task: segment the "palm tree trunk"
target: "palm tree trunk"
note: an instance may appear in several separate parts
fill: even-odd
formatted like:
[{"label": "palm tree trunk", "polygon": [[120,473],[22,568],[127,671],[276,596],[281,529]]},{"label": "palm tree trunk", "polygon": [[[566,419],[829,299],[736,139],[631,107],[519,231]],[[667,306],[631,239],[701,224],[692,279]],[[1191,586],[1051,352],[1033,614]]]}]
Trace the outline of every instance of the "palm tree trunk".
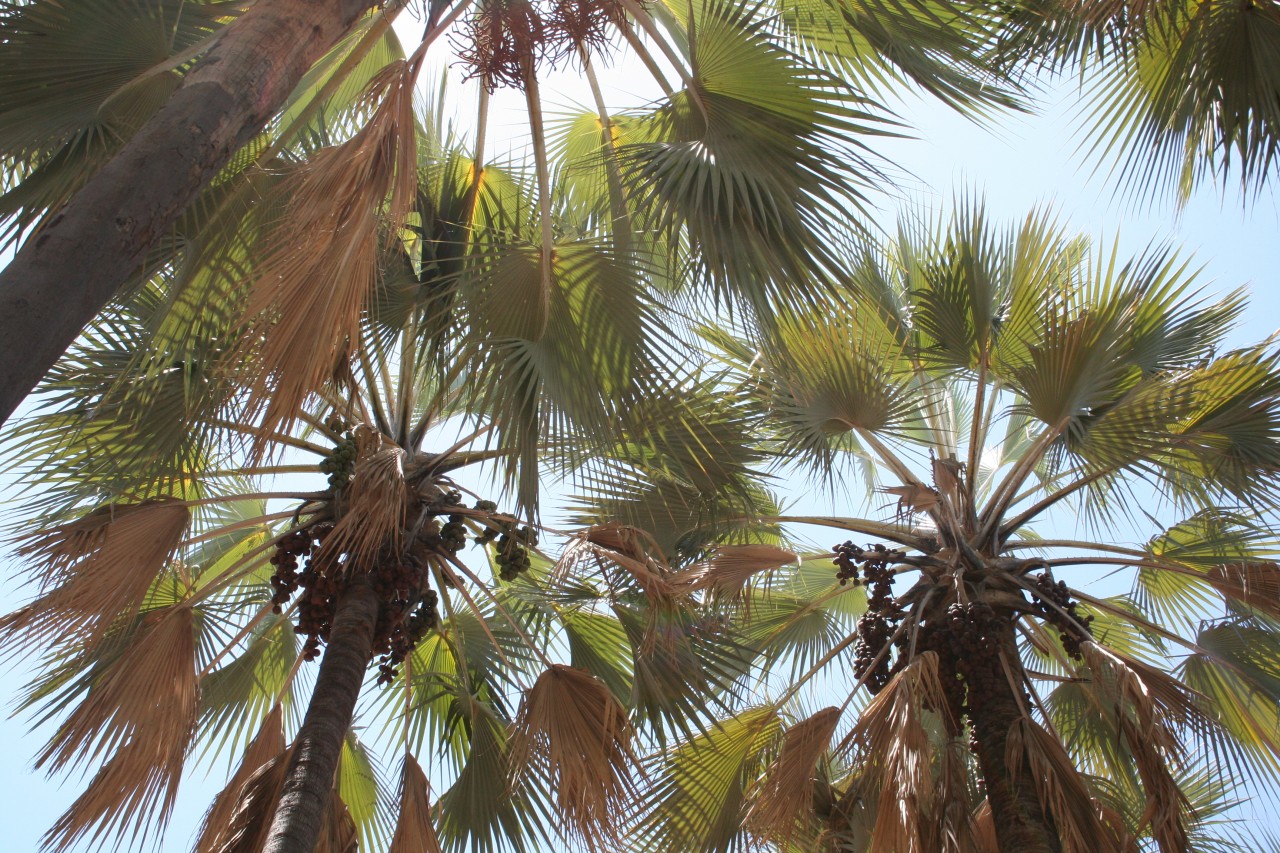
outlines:
[{"label": "palm tree trunk", "polygon": [[228,29],[165,104],[81,190],[26,243],[0,275],[0,423],[4,422],[84,327],[111,300],[120,286],[140,270],[148,251],[166,234],[185,208],[243,145],[261,130],[312,65],[340,39],[373,4],[373,0],[258,0]]},{"label": "palm tree trunk", "polygon": [[379,611],[379,598],[367,583],[356,579],[336,606],[333,625],[304,722],[295,741],[291,760],[263,853],[312,853],[333,786],[336,769],[372,653],[373,636]]},{"label": "palm tree trunk", "polygon": [[[978,678],[970,678],[969,714],[973,732],[975,751],[981,771],[1001,853],[1060,853],[1061,845],[1056,829],[1040,803],[1031,769],[1024,756],[1018,773],[1011,772],[1006,758],[1010,729],[1023,715],[1022,707],[1027,698],[1016,694],[997,654],[976,665],[986,669]],[[999,645],[1006,661],[1015,667],[1020,667],[1012,621],[1002,626]]]}]

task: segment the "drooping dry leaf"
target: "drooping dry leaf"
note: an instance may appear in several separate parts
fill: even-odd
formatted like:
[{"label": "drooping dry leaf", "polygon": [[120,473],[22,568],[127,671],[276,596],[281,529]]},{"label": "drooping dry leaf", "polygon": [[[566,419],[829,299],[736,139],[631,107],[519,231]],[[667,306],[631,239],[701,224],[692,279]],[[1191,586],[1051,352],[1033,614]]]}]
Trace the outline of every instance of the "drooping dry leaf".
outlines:
[{"label": "drooping dry leaf", "polygon": [[188,508],[174,500],[155,500],[133,505],[104,507],[70,523],[31,534],[19,540],[18,555],[26,560],[30,573],[39,580],[41,594],[34,602],[0,619],[0,641],[8,644],[20,639],[24,648],[64,644],[87,651],[95,647],[114,624],[131,619],[138,611],[150,587],[172,558],[191,519]]},{"label": "drooping dry leaf", "polygon": [[146,615],[147,622],[132,643],[92,686],[83,702],[71,713],[36,762],[57,769],[107,755],[111,756],[83,793],[45,836],[46,845],[58,847],[67,845],[88,834],[94,840],[109,832],[128,832],[135,839],[165,824],[173,807],[184,764],[195,729],[198,712],[198,684],[194,616],[190,607],[178,605]]},{"label": "drooping dry leaf", "polygon": [[349,563],[363,569],[371,565],[385,546],[399,552],[401,532],[404,528],[408,509],[409,491],[405,479],[405,451],[371,428],[360,426],[356,431],[358,449],[353,478],[346,489],[337,524],[324,541],[317,559],[322,563],[347,553]]},{"label": "drooping dry leaf", "polygon": [[970,795],[968,759],[970,754],[967,745],[962,744],[958,737],[950,737],[940,751],[934,802],[936,814],[925,820],[923,830],[927,848],[946,853],[985,853],[996,848],[985,848],[980,844],[978,831],[973,822],[973,815],[976,809]]},{"label": "drooping dry leaf", "polygon": [[358,831],[349,809],[336,788],[331,793],[323,816],[320,832],[312,853],[358,853]]},{"label": "drooping dry leaf", "polygon": [[971,824],[973,828],[973,835],[976,851],[980,853],[998,853],[999,849],[993,816],[989,801],[984,798],[982,802],[973,814]]},{"label": "drooping dry leaf", "polygon": [[908,485],[882,488],[878,491],[898,497],[899,513],[903,514],[907,512],[926,512],[937,505],[939,498],[938,493],[932,489],[921,484]]},{"label": "drooping dry leaf", "polygon": [[613,522],[592,526],[581,534],[588,541],[609,550],[623,554],[640,561],[646,560],[655,546],[650,537],[643,531],[634,527]]},{"label": "drooping dry leaf", "polygon": [[291,745],[262,764],[248,776],[240,788],[228,823],[221,834],[219,846],[208,848],[215,853],[260,853],[264,846],[280,798],[292,752]]},{"label": "drooping dry leaf", "polygon": [[596,560],[598,565],[612,565],[624,570],[653,606],[670,606],[682,593],[673,582],[669,568],[661,561],[652,557],[642,548],[635,547],[638,540],[627,538],[617,543],[622,546],[618,551],[594,540],[602,533],[610,540],[614,534],[631,528],[609,526],[604,528],[592,528],[569,542],[553,570],[557,580],[564,579],[587,560]]},{"label": "drooping dry leaf", "polygon": [[523,699],[510,739],[510,758],[516,778],[532,769],[554,789],[561,817],[566,828],[579,835],[590,849],[616,849],[620,821],[635,791],[630,771],[638,764],[630,745],[632,732],[627,713],[604,683],[583,670],[557,664],[542,673]]},{"label": "drooping dry leaf", "polygon": [[686,573],[690,586],[694,589],[707,591],[717,598],[735,598],[740,597],[746,584],[754,575],[797,562],[797,557],[793,552],[767,544],[749,544],[745,545],[727,545],[718,547],[708,560],[693,567]]},{"label": "drooping dry leaf", "polygon": [[1064,853],[1116,853],[1112,836],[1101,823],[1099,805],[1093,800],[1084,781],[1060,742],[1035,722],[1024,716],[1014,722],[1010,729],[1006,746],[1005,764],[1015,777],[1021,773],[1025,761],[1034,782],[1039,800],[1049,811],[1062,842]]},{"label": "drooping dry leaf", "polygon": [[388,853],[442,853],[432,819],[430,803],[430,787],[424,773],[412,755],[406,753],[401,785],[399,811],[395,830]]},{"label": "drooping dry leaf", "polygon": [[1151,833],[1164,853],[1187,849],[1186,825],[1190,815],[1190,803],[1170,771],[1170,766],[1181,762],[1185,753],[1177,733],[1187,724],[1203,727],[1214,725],[1214,721],[1205,716],[1196,694],[1168,674],[1148,665],[1120,655],[1094,642],[1081,644],[1085,661],[1095,674],[1093,689],[1112,691],[1121,733],[1134,758],[1148,803],[1139,825],[1150,825]]},{"label": "drooping dry leaf", "polygon": [[1207,574],[1210,584],[1223,595],[1243,603],[1253,609],[1275,618],[1280,618],[1280,565],[1272,561],[1253,561],[1226,564],[1212,567]]},{"label": "drooping dry leaf", "polygon": [[936,653],[926,652],[919,655],[898,673],[868,704],[858,719],[849,739],[857,748],[864,775],[874,779],[880,788],[872,837],[875,848],[903,853],[935,853],[926,848],[920,831],[922,818],[933,812],[932,743],[921,715],[925,707],[944,707],[945,699],[938,673]]},{"label": "drooping dry leaf", "polygon": [[762,835],[789,842],[797,828],[812,817],[816,765],[829,746],[840,717],[839,708],[827,707],[788,728],[779,755],[766,770],[753,803],[748,812],[746,822]]},{"label": "drooping dry leaf", "polygon": [[195,853],[222,853],[236,849],[232,842],[234,831],[253,836],[253,842],[261,841],[253,831],[246,828],[243,821],[238,822],[232,818],[239,813],[242,818],[250,781],[260,769],[279,760],[287,748],[284,735],[282,708],[278,703],[265,719],[258,733],[248,747],[238,768],[222,791],[218,794],[205,816],[195,847]]},{"label": "drooping dry leaf", "polygon": [[[387,234],[398,234],[416,194],[416,126],[412,104],[418,64],[401,61],[388,66],[371,82],[365,100],[374,107],[367,124],[348,141],[319,152],[304,166],[282,181],[281,196],[289,200],[284,214],[265,239],[266,247],[246,302],[245,315],[253,330],[243,339],[253,344],[252,358],[260,373],[249,386],[249,411],[261,414],[265,430],[285,430],[296,418],[308,394],[319,389],[332,375],[346,371],[345,363],[359,332],[360,309],[377,285],[379,250]],[[232,357],[246,362],[249,353],[241,351]],[[265,442],[257,443],[258,454],[266,450]]]}]

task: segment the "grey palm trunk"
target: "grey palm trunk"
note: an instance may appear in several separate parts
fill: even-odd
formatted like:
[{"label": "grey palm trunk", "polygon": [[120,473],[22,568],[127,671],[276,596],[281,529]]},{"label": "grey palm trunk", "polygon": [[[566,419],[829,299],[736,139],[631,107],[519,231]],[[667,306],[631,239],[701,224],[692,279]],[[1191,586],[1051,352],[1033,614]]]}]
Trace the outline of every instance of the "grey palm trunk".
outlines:
[{"label": "grey palm trunk", "polygon": [[289,767],[263,853],[310,853],[314,849],[333,788],[335,774],[366,671],[373,655],[373,641],[380,605],[378,596],[367,582],[356,580],[350,584],[337,605],[331,633],[322,658],[316,684],[301,728],[295,740]]},{"label": "grey palm trunk", "polygon": [[371,0],[266,0],[254,4],[232,23],[169,100],[82,189],[27,242],[0,274],[0,423],[4,422],[84,328],[115,296],[120,287],[141,270],[148,252],[167,234],[188,205],[246,143],[261,131],[313,64],[333,47],[372,6]]}]

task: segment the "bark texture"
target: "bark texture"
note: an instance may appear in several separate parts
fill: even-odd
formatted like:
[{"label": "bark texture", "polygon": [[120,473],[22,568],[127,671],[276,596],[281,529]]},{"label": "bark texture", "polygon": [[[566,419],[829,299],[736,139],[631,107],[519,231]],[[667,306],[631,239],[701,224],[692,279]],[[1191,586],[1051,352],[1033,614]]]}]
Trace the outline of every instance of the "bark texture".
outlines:
[{"label": "bark texture", "polygon": [[149,249],[167,232],[184,209],[247,141],[260,132],[314,62],[338,42],[374,3],[370,0],[260,0],[234,22],[166,103],[45,227],[28,240],[0,276],[0,421],[1,425],[88,323],[141,266]]},{"label": "bark texture", "polygon": [[312,853],[323,823],[324,814],[334,783],[334,776],[368,665],[372,658],[372,644],[379,608],[379,599],[367,583],[357,581],[350,586],[337,607],[329,640],[325,649],[315,687],[303,724],[298,734],[278,805],[262,853]]},{"label": "bark texture", "polygon": [[[1025,758],[1018,774],[1011,772],[1006,759],[1010,729],[1023,716],[1020,701],[1005,675],[998,656],[992,655],[990,678],[984,679],[981,697],[970,697],[971,723],[976,744],[976,754],[983,778],[1001,853],[1061,853],[1061,843],[1056,829],[1040,803],[1031,769]],[[1000,643],[1006,660],[1019,661],[1012,623],[1007,623],[1007,630]],[[978,708],[973,707],[975,698],[979,700]]]}]

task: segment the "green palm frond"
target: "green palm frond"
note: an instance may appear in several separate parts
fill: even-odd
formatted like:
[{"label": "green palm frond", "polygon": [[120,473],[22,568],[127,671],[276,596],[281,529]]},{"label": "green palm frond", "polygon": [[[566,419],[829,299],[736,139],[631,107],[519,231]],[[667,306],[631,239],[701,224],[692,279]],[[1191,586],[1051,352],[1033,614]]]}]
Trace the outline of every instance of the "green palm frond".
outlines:
[{"label": "green palm frond", "polygon": [[[695,264],[698,277],[710,283],[720,297],[740,297],[756,311],[768,312],[775,299],[806,298],[809,283],[832,274],[834,260],[827,246],[830,221],[846,221],[845,207],[862,205],[859,184],[877,176],[858,138],[886,131],[867,110],[868,105],[834,78],[770,41],[765,24],[726,4],[710,3],[695,9],[696,40],[689,45],[690,63],[696,70],[689,87],[665,100],[634,131],[639,140],[617,149],[621,177],[641,228],[665,235],[671,245],[687,245],[690,256],[674,262]],[[851,176],[850,163],[862,174]]]},{"label": "green palm frond", "polygon": [[748,849],[748,842],[740,834],[747,788],[766,761],[780,733],[782,722],[776,710],[769,706],[746,709],[732,717],[725,718],[703,734],[697,735],[652,759],[649,774],[651,789],[646,798],[655,803],[652,811],[639,816],[636,838],[643,848],[668,853],[676,851],[734,851]]}]

